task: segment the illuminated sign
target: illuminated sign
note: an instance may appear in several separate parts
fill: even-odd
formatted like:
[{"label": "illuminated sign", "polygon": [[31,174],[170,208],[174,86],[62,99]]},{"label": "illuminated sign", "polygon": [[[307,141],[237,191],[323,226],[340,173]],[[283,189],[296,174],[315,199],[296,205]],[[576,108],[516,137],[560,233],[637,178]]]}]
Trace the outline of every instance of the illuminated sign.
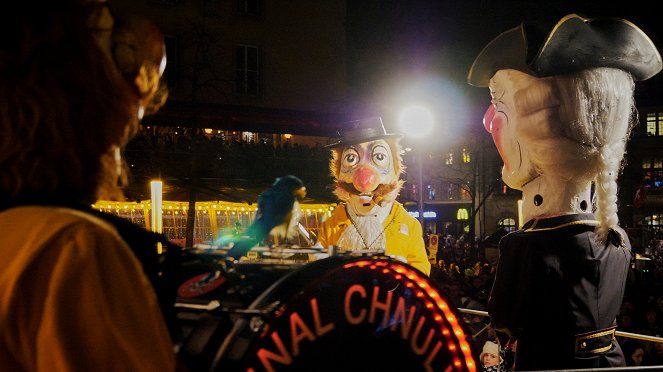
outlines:
[{"label": "illuminated sign", "polygon": [[[424,211],[423,214],[424,218],[436,218],[437,216],[435,211]],[[411,216],[415,218],[418,218],[419,216],[419,212],[417,211],[408,211],[407,213]]]},{"label": "illuminated sign", "polygon": [[464,208],[459,208],[457,212],[457,220],[468,220],[469,217],[468,210]]},{"label": "illuminated sign", "polygon": [[245,371],[339,370],[477,371],[471,336],[464,330],[462,321],[453,305],[426,275],[406,264],[387,258],[353,258],[335,256],[311,263],[281,279],[255,301],[249,310],[272,309],[264,315],[238,320],[228,340],[218,354],[219,358],[215,367],[220,371],[233,366]]}]

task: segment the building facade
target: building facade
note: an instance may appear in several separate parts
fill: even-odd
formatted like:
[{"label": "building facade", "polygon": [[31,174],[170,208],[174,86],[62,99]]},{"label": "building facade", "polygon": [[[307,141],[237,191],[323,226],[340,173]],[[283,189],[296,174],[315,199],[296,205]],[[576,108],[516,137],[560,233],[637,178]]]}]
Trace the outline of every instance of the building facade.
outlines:
[{"label": "building facade", "polygon": [[347,104],[346,65],[345,0],[335,0],[316,3],[300,0],[287,2],[287,7],[276,2],[257,0],[224,0],[220,1],[200,0],[183,1],[173,0],[115,0],[112,5],[115,11],[143,14],[155,21],[165,35],[168,60],[165,75],[170,90],[167,104],[156,114],[145,118],[144,124],[206,129],[219,129],[259,133],[271,140],[282,141],[285,134],[332,135],[336,132],[338,123],[344,121]]},{"label": "building facade", "polygon": [[[348,44],[348,29],[362,27],[361,22],[351,22],[348,18],[349,5],[361,13],[361,6],[341,0],[318,2],[294,0],[284,4],[261,0],[182,1],[178,0],[113,0],[113,10],[134,12],[147,15],[156,21],[166,36],[168,60],[166,78],[170,93],[166,106],[155,115],[146,117],[143,123],[145,127],[162,127],[175,133],[181,128],[199,135],[255,143],[264,143],[277,147],[299,144],[312,147],[326,145],[342,126],[362,111],[357,102],[362,78],[384,55],[370,56],[367,50]],[[456,235],[464,233],[486,238],[501,229],[511,231],[522,225],[518,211],[519,192],[508,188],[500,181],[501,161],[488,134],[482,131],[454,137],[454,142],[414,150],[404,155],[407,168],[405,186],[399,198],[413,215],[418,214],[419,200],[423,205],[424,232]],[[634,127],[626,158],[624,171],[620,179],[619,205],[620,221],[627,228],[636,248],[645,248],[651,238],[661,235],[661,220],[663,216],[663,85],[661,76],[636,85],[636,99],[640,123]],[[328,179],[311,176],[312,189],[325,189]],[[369,93],[382,88],[373,77],[373,83],[363,89]],[[221,170],[219,174],[231,174],[233,179],[251,176]],[[276,165],[280,158],[275,154],[269,159]],[[385,123],[393,127],[392,116]],[[481,124],[459,123],[471,127]],[[186,164],[181,169],[196,168]],[[420,150],[424,156],[415,155]]]}]

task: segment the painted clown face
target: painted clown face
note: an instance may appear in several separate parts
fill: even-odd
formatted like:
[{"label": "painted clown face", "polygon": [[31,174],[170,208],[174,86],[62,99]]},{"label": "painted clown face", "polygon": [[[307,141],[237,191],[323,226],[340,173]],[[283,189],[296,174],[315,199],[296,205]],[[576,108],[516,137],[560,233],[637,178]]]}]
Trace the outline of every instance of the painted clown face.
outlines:
[{"label": "painted clown face", "polygon": [[502,171],[502,179],[509,187],[520,190],[526,184],[538,175],[531,161],[531,151],[537,151],[535,143],[543,139],[559,136],[552,130],[548,103],[555,107],[557,102],[536,102],[549,86],[542,80],[515,70],[499,70],[490,81],[491,103],[484,116],[484,125],[487,131],[491,134],[497,149],[504,163]]},{"label": "painted clown face", "polygon": [[337,174],[337,195],[342,194],[342,200],[352,203],[358,213],[368,213],[372,210],[376,203],[380,204],[387,194],[391,193],[398,188],[398,175],[395,163],[399,159],[393,155],[392,150],[387,141],[381,139],[373,141],[350,145],[343,148],[337,161],[339,167]]}]

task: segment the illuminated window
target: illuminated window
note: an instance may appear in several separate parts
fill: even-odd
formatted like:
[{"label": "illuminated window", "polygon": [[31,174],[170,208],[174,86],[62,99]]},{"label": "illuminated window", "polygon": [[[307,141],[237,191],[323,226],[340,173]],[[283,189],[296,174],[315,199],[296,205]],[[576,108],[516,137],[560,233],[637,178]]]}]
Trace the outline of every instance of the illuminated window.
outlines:
[{"label": "illuminated window", "polygon": [[249,45],[238,45],[236,48],[236,92],[240,94],[253,95],[257,95],[259,92],[259,52],[258,47]]},{"label": "illuminated window", "polygon": [[461,187],[459,188],[460,192],[460,199],[463,200],[471,200],[471,194],[469,188]]},{"label": "illuminated window", "polygon": [[469,151],[465,148],[462,149],[463,163],[465,163],[466,164],[471,162],[471,157]]},{"label": "illuminated window", "polygon": [[448,165],[452,165],[453,163],[453,154],[454,153],[450,152],[445,155],[445,164]]},{"label": "illuminated window", "polygon": [[429,200],[435,200],[436,193],[436,189],[434,185],[427,185],[428,197]]},{"label": "illuminated window", "polygon": [[450,200],[458,200],[460,197],[459,187],[455,184],[448,182],[444,182],[441,189],[444,190],[442,197],[443,199]]},{"label": "illuminated window", "polygon": [[663,190],[663,157],[645,157],[642,161],[642,182],[647,190]]},{"label": "illuminated window", "polygon": [[513,218],[503,218],[498,222],[498,226],[502,228],[508,232],[511,232],[516,230],[516,220]]},{"label": "illuminated window", "polygon": [[663,230],[661,225],[663,217],[663,214],[653,214],[642,219],[639,224],[643,227],[647,228],[655,234],[660,234]]},{"label": "illuminated window", "polygon": [[646,132],[647,136],[663,136],[663,112],[661,113],[647,113],[646,122]]},{"label": "illuminated window", "polygon": [[253,141],[254,137],[254,133],[250,132],[242,132],[242,138],[245,142],[250,143]]}]

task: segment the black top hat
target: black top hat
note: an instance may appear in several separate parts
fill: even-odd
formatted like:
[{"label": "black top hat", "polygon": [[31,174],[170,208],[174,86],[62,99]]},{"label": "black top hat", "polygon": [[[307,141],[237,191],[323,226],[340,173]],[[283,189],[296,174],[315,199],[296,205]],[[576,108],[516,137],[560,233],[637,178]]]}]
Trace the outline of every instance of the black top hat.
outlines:
[{"label": "black top hat", "polygon": [[537,77],[551,76],[574,72],[593,67],[609,67],[622,69],[630,73],[636,81],[648,79],[658,73],[662,68],[661,56],[650,38],[639,28],[627,20],[616,18],[585,18],[575,14],[570,14],[561,18],[552,28],[548,25],[523,23],[517,27],[502,33],[488,44],[476,58],[468,74],[468,84],[485,88],[494,74],[501,69],[515,69]]},{"label": "black top hat", "polygon": [[394,137],[402,138],[402,134],[396,133],[387,133],[382,121],[381,117],[372,117],[358,120],[347,123],[347,129],[338,130],[338,141],[325,146],[325,148],[337,147],[371,141],[383,138]]}]

